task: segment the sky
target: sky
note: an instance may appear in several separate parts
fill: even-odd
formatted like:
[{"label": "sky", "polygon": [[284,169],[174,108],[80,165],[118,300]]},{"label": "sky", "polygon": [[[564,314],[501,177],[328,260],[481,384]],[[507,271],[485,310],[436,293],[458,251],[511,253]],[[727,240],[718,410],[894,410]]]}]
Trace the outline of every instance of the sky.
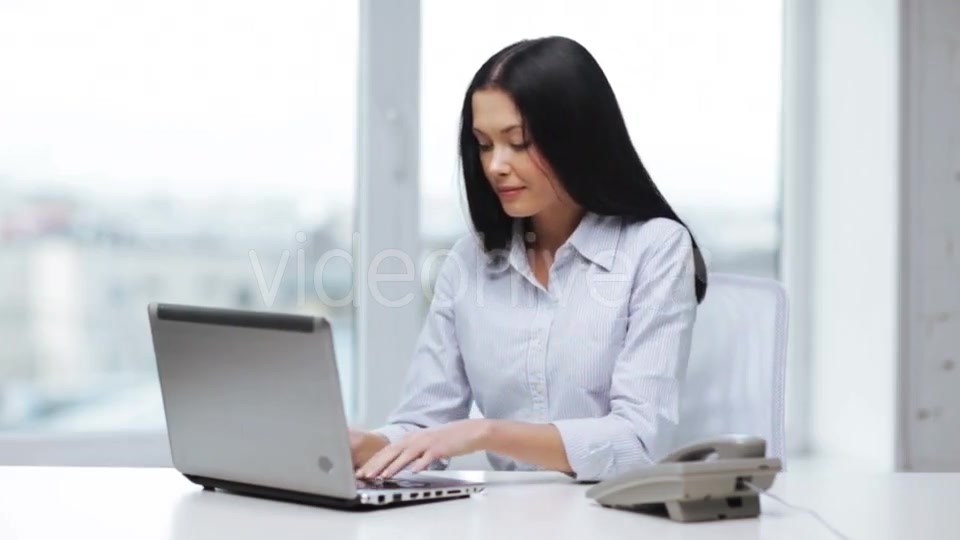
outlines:
[{"label": "sky", "polygon": [[[352,204],[355,183],[357,7],[352,1],[126,0],[6,0],[0,4],[0,182],[80,190],[102,196],[133,196],[168,192],[194,199],[230,196],[295,198],[302,214],[320,215]],[[520,38],[562,33],[580,41],[595,55],[614,87],[638,151],[663,191],[678,204],[765,208],[777,203],[780,87],[780,3],[768,0],[619,1],[489,0],[482,2],[422,0],[421,182],[424,202],[457,200],[456,129],[463,90],[476,68],[498,49]],[[423,217],[426,229],[447,228],[460,212]]]}]

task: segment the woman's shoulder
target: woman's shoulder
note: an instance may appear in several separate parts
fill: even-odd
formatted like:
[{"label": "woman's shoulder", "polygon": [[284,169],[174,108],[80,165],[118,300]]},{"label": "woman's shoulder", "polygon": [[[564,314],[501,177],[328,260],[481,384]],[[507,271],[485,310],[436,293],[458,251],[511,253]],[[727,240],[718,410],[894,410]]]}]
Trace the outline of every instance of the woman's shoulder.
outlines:
[{"label": "woman's shoulder", "polygon": [[[623,252],[617,254],[621,272],[631,275],[648,283],[647,279],[664,279],[664,272],[695,272],[696,263],[692,237],[687,227],[675,220],[667,218],[656,218],[646,221],[624,224],[622,231],[620,244],[623,248]],[[691,287],[690,294],[695,290]]]},{"label": "woman's shoulder", "polygon": [[652,218],[654,219],[633,222],[623,223],[621,245],[626,252],[639,256],[667,249],[685,248],[692,249],[691,237],[687,228],[678,221],[668,218]]},{"label": "woman's shoulder", "polygon": [[476,262],[479,256],[483,254],[483,247],[478,236],[472,233],[466,233],[457,238],[457,239],[450,248],[448,254],[456,256],[466,261]]},{"label": "woman's shoulder", "polygon": [[483,248],[478,237],[471,233],[466,233],[461,236],[448,248],[437,249],[427,253],[427,259],[435,259],[443,261],[444,265],[448,267],[459,267],[460,270],[474,269],[481,260],[484,253]]}]

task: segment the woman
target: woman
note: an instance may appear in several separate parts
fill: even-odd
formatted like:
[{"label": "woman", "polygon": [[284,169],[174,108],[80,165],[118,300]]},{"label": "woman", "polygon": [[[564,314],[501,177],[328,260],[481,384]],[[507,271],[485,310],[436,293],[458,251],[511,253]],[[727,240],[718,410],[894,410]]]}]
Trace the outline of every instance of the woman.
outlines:
[{"label": "woman", "polygon": [[[584,480],[597,480],[656,460],[671,449],[697,305],[707,290],[703,259],[687,228],[659,192],[634,149],[614,94],[600,66],[585,48],[571,39],[552,37],[518,42],[493,55],[476,73],[464,97],[459,145],[470,214],[477,235],[458,240],[440,271],[427,320],[419,338],[401,402],[385,426],[372,432],[350,432],[358,478],[389,477],[406,468],[414,472],[443,466],[448,458],[484,449],[496,470],[558,470]],[[485,417],[467,419],[473,401]]]}]

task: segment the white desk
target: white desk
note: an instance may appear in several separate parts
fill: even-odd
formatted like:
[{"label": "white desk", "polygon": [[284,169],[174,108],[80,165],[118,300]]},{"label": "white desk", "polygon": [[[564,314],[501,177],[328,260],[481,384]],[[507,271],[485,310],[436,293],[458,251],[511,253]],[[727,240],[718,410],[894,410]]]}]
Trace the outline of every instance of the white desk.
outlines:
[{"label": "white desk", "polygon": [[[164,539],[362,539],[379,540],[444,538],[496,540],[545,538],[716,539],[812,539],[832,537],[814,518],[764,498],[762,518],[682,525],[665,519],[603,508],[584,497],[586,486],[570,482],[562,475],[547,473],[446,473],[451,475],[493,482],[485,494],[468,499],[362,513],[354,513],[203,491],[170,469],[30,468],[0,468],[0,540],[79,538],[95,540]],[[956,538],[960,527],[960,474],[871,474],[821,469],[795,470],[779,475],[773,491],[794,504],[813,507],[850,538],[867,540]]]}]

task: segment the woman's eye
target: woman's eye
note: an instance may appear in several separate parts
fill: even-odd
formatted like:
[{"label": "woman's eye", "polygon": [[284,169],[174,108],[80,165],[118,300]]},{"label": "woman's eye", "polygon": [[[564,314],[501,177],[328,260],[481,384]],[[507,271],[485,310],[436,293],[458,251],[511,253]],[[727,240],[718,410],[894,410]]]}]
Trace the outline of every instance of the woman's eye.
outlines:
[{"label": "woman's eye", "polygon": [[[510,143],[509,145],[513,150],[518,151],[522,151],[526,149],[531,145],[527,141],[519,143]],[[481,152],[487,152],[492,150],[494,146],[493,144],[486,144],[478,142],[478,147]]]}]

